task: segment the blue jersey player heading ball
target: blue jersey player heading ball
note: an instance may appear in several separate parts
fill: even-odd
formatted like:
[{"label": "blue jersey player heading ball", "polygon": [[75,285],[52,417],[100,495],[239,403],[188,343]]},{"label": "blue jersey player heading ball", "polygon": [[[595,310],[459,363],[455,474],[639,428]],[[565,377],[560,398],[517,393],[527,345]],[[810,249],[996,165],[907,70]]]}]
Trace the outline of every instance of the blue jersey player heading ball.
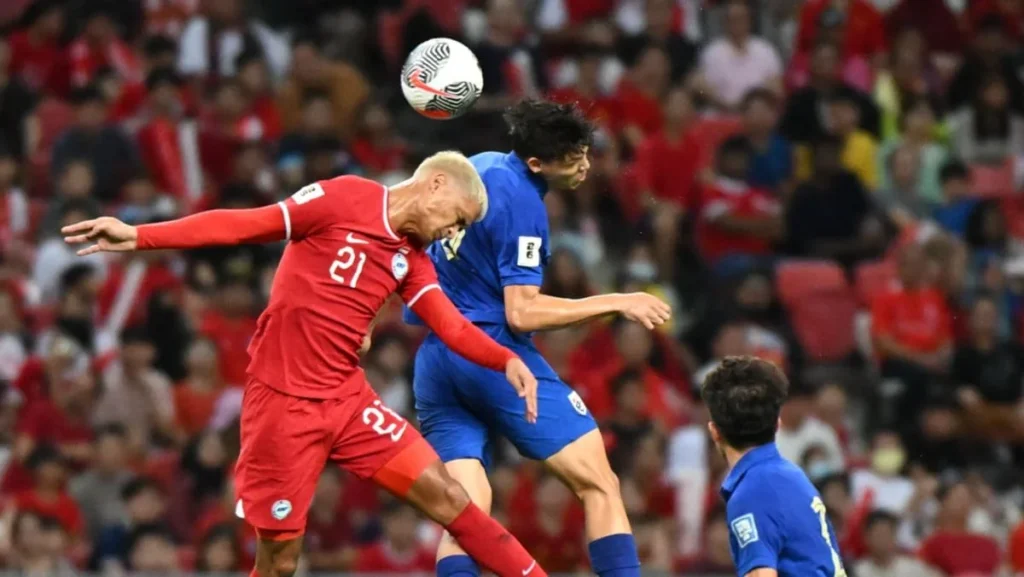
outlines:
[{"label": "blue jersey player heading ball", "polygon": [[[489,511],[492,495],[485,470],[489,457],[489,440],[494,432],[510,440],[524,456],[542,461],[583,501],[592,567],[600,577],[632,577],[640,574],[639,560],[617,480],[610,467],[597,425],[579,395],[563,382],[533,346],[531,332],[558,328],[617,313],[650,329],[669,320],[671,307],[646,293],[611,294],[576,300],[556,298],[539,293],[549,252],[548,220],[543,198],[548,189],[573,189],[583,182],[589,168],[587,154],[594,129],[575,106],[528,100],[515,105],[506,114],[513,150],[507,153],[489,152],[471,157],[487,189],[489,209],[484,219],[460,232],[455,230],[429,248],[443,290],[466,317],[499,342],[516,352],[538,379],[536,423],[524,419],[525,403],[497,372],[480,369],[455,353],[430,334],[416,354],[414,374],[415,401],[422,432],[478,506]],[[439,546],[437,574],[443,577],[479,575],[479,568],[447,536]]]},{"label": "blue jersey player heading ball", "polygon": [[788,382],[784,374],[771,362],[751,357],[728,357],[703,381],[702,396],[711,416],[709,427],[711,437],[731,468],[721,488],[730,530],[730,547],[739,577],[846,577],[835,534],[820,495],[803,471],[780,455],[774,442],[781,407],[788,393]]}]

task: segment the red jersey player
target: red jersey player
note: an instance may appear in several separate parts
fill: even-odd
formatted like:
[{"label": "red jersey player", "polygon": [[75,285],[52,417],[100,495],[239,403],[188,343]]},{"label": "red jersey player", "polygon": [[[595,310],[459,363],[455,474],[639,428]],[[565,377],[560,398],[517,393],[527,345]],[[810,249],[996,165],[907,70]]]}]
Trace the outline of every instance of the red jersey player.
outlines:
[{"label": "red jersey player", "polygon": [[69,243],[94,243],[78,253],[182,248],[289,240],[275,277],[268,306],[259,319],[249,349],[251,356],[241,418],[241,449],[236,468],[237,512],[259,531],[255,576],[291,576],[297,565],[307,513],[317,479],[328,460],[363,478],[369,478],[416,506],[446,529],[473,558],[502,577],[541,577],[546,575],[515,538],[473,504],[464,489],[447,472],[433,449],[408,422],[382,404],[358,366],[358,351],[377,313],[392,293],[396,292],[448,346],[471,361],[502,372],[526,400],[528,420],[536,418],[536,380],[521,360],[462,317],[439,288],[431,261],[422,249],[437,238],[454,235],[486,213],[487,197],[481,179],[463,155],[445,151],[425,160],[411,179],[389,189],[370,180],[348,176],[311,184],[281,203],[254,209],[208,211],[165,223],[132,227],[108,216],[68,226],[63,231]]}]

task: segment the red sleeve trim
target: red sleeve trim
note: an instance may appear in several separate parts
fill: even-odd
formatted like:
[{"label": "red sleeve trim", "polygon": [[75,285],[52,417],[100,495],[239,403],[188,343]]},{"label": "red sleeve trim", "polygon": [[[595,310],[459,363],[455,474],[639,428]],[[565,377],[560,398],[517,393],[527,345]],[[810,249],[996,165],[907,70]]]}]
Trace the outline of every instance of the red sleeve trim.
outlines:
[{"label": "red sleeve trim", "polygon": [[468,321],[455,307],[442,291],[432,289],[441,287],[437,285],[428,285],[419,291],[407,304],[413,311],[448,347],[471,362],[490,369],[503,372],[508,362],[517,356],[513,352],[497,343],[481,330]]}]

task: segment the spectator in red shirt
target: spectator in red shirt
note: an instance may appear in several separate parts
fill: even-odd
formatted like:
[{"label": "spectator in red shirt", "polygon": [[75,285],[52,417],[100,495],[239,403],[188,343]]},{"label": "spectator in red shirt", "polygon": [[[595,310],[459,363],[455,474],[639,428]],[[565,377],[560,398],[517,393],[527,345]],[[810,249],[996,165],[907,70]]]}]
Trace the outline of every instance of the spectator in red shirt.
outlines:
[{"label": "spectator in red shirt", "polygon": [[680,215],[695,205],[695,189],[698,177],[697,171],[700,152],[690,133],[696,116],[692,100],[688,91],[682,88],[674,88],[665,98],[663,107],[664,123],[660,131],[645,138],[636,150],[634,164],[641,205],[647,210],[669,211]]},{"label": "spectator in red shirt", "polygon": [[878,296],[874,301],[871,312],[872,331],[875,348],[881,360],[882,377],[895,379],[903,383],[905,391],[895,405],[896,414],[887,415],[887,420],[900,424],[904,433],[908,427],[917,430],[917,416],[929,400],[929,392],[935,391],[935,385],[946,372],[952,357],[952,318],[944,297],[938,290],[925,284],[925,258],[920,245],[912,244],[904,247],[900,253],[899,268],[900,286]]},{"label": "spectator in red shirt", "polygon": [[811,50],[813,46],[820,38],[820,28],[823,14],[829,11],[835,11],[836,17],[844,22],[841,39],[844,56],[858,56],[876,60],[886,52],[885,23],[877,9],[867,0],[809,0],[800,8],[797,44],[797,53],[805,53]]},{"label": "spectator in red shirt", "polygon": [[218,355],[214,344],[205,337],[193,341],[186,355],[185,363],[188,373],[185,381],[178,384],[174,389],[176,427],[180,435],[185,438],[194,437],[209,426],[218,399],[222,391],[223,382],[218,364]]},{"label": "spectator in red shirt", "polygon": [[118,35],[117,25],[108,5],[102,0],[86,3],[81,36],[70,44],[67,51],[72,87],[83,87],[91,83],[102,69],[112,69],[121,81],[129,83],[142,82],[143,72],[139,61],[132,47],[121,39]]},{"label": "spectator in red shirt", "polygon": [[663,48],[651,44],[639,53],[627,76],[620,85],[616,96],[617,126],[630,149],[636,149],[646,137],[654,133],[662,127],[663,120],[661,106],[662,100],[669,86],[670,62]]},{"label": "spectator in red shirt", "polygon": [[[655,425],[645,413],[648,403],[643,376],[639,371],[626,369],[609,382],[610,396],[614,403],[614,409],[607,421],[603,423],[602,429],[604,433],[610,461],[614,470],[619,471],[625,470],[631,461],[638,442],[655,429]],[[593,411],[593,406],[588,407]]]},{"label": "spectator in red shirt", "polygon": [[1002,558],[1000,546],[995,540],[988,536],[969,532],[967,520],[974,506],[972,495],[966,483],[957,482],[941,490],[939,496],[940,507],[937,517],[937,526],[934,532],[924,540],[918,555],[927,564],[948,576],[962,575],[973,572],[985,575],[991,575],[999,568]]},{"label": "spectator in red shirt", "polygon": [[1020,522],[1009,537],[1008,549],[1010,564],[1011,568],[1019,573],[1024,573],[1024,522]]},{"label": "spectator in red shirt", "polygon": [[251,338],[256,329],[256,319],[252,312],[254,307],[253,296],[246,277],[233,274],[224,280],[218,294],[218,307],[207,312],[198,331],[211,340],[216,347],[220,363],[220,370],[224,383],[229,386],[243,386],[246,381],[246,370],[249,364],[248,345]]},{"label": "spectator in red shirt", "polygon": [[304,544],[311,570],[324,572],[343,571],[350,568],[358,553],[351,547],[355,537],[354,530],[343,507],[341,471],[335,467],[326,467],[322,473],[315,489],[304,540]]},{"label": "spectator in red shirt", "polygon": [[573,573],[585,566],[586,556],[582,523],[575,522],[571,513],[573,503],[571,492],[554,476],[546,476],[538,482],[535,494],[536,502],[536,513],[532,517],[520,516],[513,519],[510,530],[537,561],[538,565],[553,573]]},{"label": "spectator in red shirt", "polygon": [[717,178],[703,189],[700,212],[697,218],[696,231],[698,244],[701,255],[708,264],[718,268],[724,273],[736,266],[743,268],[751,265],[751,257],[763,257],[769,255],[773,244],[781,238],[783,222],[779,203],[770,193],[750,187],[747,180],[753,150],[745,136],[732,136],[719,147],[716,160]]},{"label": "spectator in red shirt", "polygon": [[422,545],[418,539],[417,531],[419,524],[419,518],[416,512],[408,506],[397,501],[391,501],[383,511],[383,538],[376,543],[360,548],[353,570],[360,573],[427,574],[433,572],[435,560],[435,551]]},{"label": "spectator in red shirt", "polygon": [[365,109],[362,122],[362,129],[351,147],[354,159],[367,171],[369,178],[374,178],[404,169],[406,164],[405,154],[408,146],[396,135],[390,113],[387,108],[377,103],[371,103]]},{"label": "spectator in red shirt", "polygon": [[689,572],[705,574],[731,574],[735,571],[729,545],[730,531],[726,519],[724,508],[718,507],[708,514],[704,527],[700,557],[694,561],[682,563],[684,569]]},{"label": "spectator in red shirt", "polygon": [[81,512],[74,500],[65,490],[65,484],[68,472],[63,458],[55,447],[48,445],[39,445],[30,456],[26,463],[33,476],[33,487],[17,494],[15,504],[19,511],[28,511],[44,517],[52,517],[58,520],[65,531],[74,538],[80,537],[84,526]]},{"label": "spectator in red shirt", "polygon": [[156,68],[147,75],[145,87],[146,93],[145,102],[142,106],[146,123],[138,131],[137,138],[143,162],[159,187],[176,198],[183,199],[189,195],[185,179],[185,165],[178,132],[178,122],[183,119],[185,108],[182,96],[182,80],[172,68]]},{"label": "spectator in red shirt", "polygon": [[246,50],[237,56],[235,66],[240,86],[247,96],[250,106],[250,113],[259,119],[263,129],[261,140],[267,142],[276,141],[282,135],[283,129],[281,118],[274,95],[269,68],[265,57],[261,52],[254,50]]},{"label": "spectator in red shirt", "polygon": [[40,0],[31,4],[22,18],[22,28],[10,36],[11,59],[8,65],[8,71],[11,75],[19,77],[32,91],[39,93],[45,92],[60,96],[66,95],[68,86],[66,75],[66,61],[59,41],[64,29],[64,3],[58,0]]},{"label": "spectator in red shirt", "polygon": [[607,126],[615,122],[615,102],[604,94],[601,84],[601,71],[604,60],[604,54],[599,48],[588,46],[581,49],[576,61],[578,70],[576,76],[575,82],[552,91],[548,96],[550,100],[560,103],[575,103],[592,120],[603,126]]}]

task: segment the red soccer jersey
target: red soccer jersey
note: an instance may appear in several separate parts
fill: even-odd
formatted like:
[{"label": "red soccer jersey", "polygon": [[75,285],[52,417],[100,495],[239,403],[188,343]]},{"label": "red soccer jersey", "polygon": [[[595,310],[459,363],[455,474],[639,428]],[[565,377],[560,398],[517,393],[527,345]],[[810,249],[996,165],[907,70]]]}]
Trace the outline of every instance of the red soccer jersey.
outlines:
[{"label": "red soccer jersey", "polygon": [[709,262],[713,262],[722,257],[731,254],[741,254],[756,255],[770,253],[771,243],[764,239],[732,232],[723,229],[714,221],[723,216],[732,216],[749,218],[762,217],[778,214],[781,209],[778,201],[768,193],[752,188],[741,182],[720,178],[712,185],[705,188],[702,195],[701,209],[697,224],[697,239],[702,256]]},{"label": "red soccer jersey", "polygon": [[306,398],[325,399],[345,396],[344,383],[358,370],[358,351],[374,317],[395,291],[410,306],[431,288],[439,288],[433,265],[422,248],[414,246],[393,231],[387,217],[388,189],[375,182],[350,175],[309,185],[279,204],[283,212],[288,243],[275,276],[268,306],[258,320],[256,332],[249,346],[250,360],[249,375],[285,394]]}]

